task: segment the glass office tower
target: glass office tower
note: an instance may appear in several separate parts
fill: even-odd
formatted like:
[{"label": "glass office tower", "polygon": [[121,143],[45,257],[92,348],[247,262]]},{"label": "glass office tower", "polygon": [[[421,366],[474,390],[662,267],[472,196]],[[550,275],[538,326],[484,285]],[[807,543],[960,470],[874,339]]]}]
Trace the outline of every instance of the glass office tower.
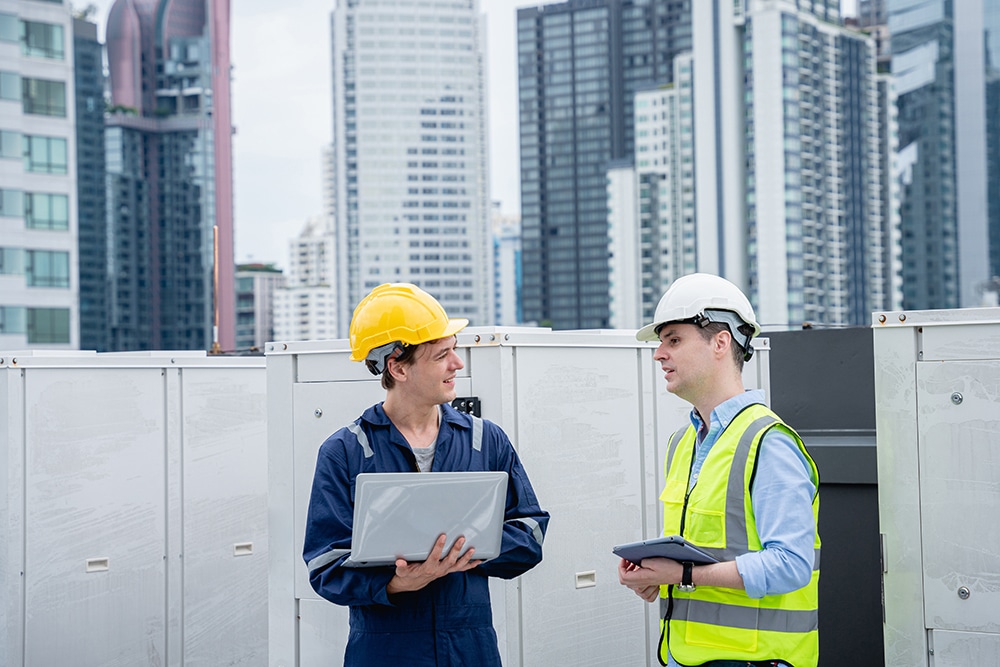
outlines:
[{"label": "glass office tower", "polygon": [[325,196],[334,209],[339,322],[341,336],[346,336],[354,306],[376,285],[387,282],[413,282],[437,297],[451,317],[466,317],[475,325],[493,324],[493,303],[484,64],[483,18],[478,0],[339,0],[332,18],[334,142],[331,166],[334,191]]},{"label": "glass office tower", "polygon": [[107,37],[112,103],[106,129],[108,294],[109,348],[115,350],[164,349],[211,349],[216,341],[223,350],[235,349],[235,321],[232,200],[229,33],[229,0],[117,0],[108,14]]},{"label": "glass office tower", "polygon": [[642,88],[672,81],[674,55],[691,48],[691,1],[657,2],[650,0],[573,0],[569,2],[517,10],[520,123],[523,288],[522,301],[524,320],[561,328],[602,328],[610,325],[608,200],[607,173],[609,164],[634,157],[634,94]]}]

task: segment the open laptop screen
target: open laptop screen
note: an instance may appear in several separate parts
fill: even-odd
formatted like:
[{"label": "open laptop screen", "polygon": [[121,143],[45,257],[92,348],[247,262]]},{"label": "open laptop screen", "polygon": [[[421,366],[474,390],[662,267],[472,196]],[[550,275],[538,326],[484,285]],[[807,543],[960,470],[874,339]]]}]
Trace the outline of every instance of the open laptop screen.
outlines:
[{"label": "open laptop screen", "polygon": [[393,564],[398,557],[412,562],[425,560],[439,535],[443,533],[448,537],[444,552],[448,551],[459,537],[466,536],[466,548],[475,547],[475,560],[486,560],[496,557],[500,551],[507,485],[507,473],[502,471],[481,472],[359,473],[356,479],[355,501],[351,553],[344,565],[358,567]]}]

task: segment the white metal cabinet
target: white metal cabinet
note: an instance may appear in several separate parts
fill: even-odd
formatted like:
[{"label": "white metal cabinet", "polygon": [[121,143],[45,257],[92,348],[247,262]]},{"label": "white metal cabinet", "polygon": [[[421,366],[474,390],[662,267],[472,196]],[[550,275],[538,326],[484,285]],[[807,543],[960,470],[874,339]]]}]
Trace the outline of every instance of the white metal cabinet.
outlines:
[{"label": "white metal cabinet", "polygon": [[883,540],[886,665],[901,665],[997,665],[1000,647],[1000,526],[995,519],[1000,507],[1000,308],[875,314],[876,407],[879,471],[879,510]]},{"label": "white metal cabinet", "polygon": [[194,665],[263,664],[267,650],[267,567],[266,378],[263,358],[209,358],[203,353],[97,354],[84,352],[0,352],[0,541],[0,583],[3,589],[0,635],[0,665]]},{"label": "white metal cabinet", "polygon": [[[658,635],[657,605],[647,605],[618,584],[613,544],[658,535],[661,529],[659,503],[665,442],[671,432],[685,424],[690,406],[665,391],[663,377],[651,356],[655,346],[636,342],[630,331],[555,332],[539,329],[469,329],[459,334],[459,351],[466,363],[457,383],[457,395],[479,397],[483,416],[503,427],[520,455],[541,503],[552,515],[541,564],[512,582],[490,581],[501,656],[507,667],[564,664],[602,666],[611,664],[656,665],[655,646]],[[357,418],[366,407],[384,398],[384,392],[362,364],[348,362],[347,341],[268,343],[269,440],[271,525],[269,665],[309,667],[341,664],[348,629],[346,611],[318,598],[309,585],[301,555],[305,517],[317,449],[329,434]],[[745,369],[747,387],[767,387],[767,340],[760,340],[754,360]]]}]

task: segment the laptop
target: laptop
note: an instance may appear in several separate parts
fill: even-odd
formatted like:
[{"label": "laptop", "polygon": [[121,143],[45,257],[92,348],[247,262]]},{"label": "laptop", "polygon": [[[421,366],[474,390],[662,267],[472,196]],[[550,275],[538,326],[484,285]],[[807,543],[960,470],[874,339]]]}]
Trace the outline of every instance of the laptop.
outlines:
[{"label": "laptop", "polygon": [[466,537],[465,550],[475,547],[474,560],[487,560],[496,557],[500,552],[508,477],[504,471],[471,472],[379,473],[359,473],[356,480],[351,553],[343,565],[349,567],[391,565],[399,558],[414,562],[426,560],[437,538],[443,533],[447,535],[444,554],[450,550],[459,537]]}]

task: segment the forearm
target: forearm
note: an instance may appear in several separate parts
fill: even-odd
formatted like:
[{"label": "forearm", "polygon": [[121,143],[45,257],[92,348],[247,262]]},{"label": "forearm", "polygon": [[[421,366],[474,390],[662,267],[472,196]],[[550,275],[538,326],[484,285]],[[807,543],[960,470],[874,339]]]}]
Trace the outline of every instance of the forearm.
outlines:
[{"label": "forearm", "polygon": [[727,562],[714,563],[706,565],[697,565],[692,568],[692,581],[697,586],[711,586],[742,590],[745,588],[743,579],[739,572],[735,561],[725,561]]}]

